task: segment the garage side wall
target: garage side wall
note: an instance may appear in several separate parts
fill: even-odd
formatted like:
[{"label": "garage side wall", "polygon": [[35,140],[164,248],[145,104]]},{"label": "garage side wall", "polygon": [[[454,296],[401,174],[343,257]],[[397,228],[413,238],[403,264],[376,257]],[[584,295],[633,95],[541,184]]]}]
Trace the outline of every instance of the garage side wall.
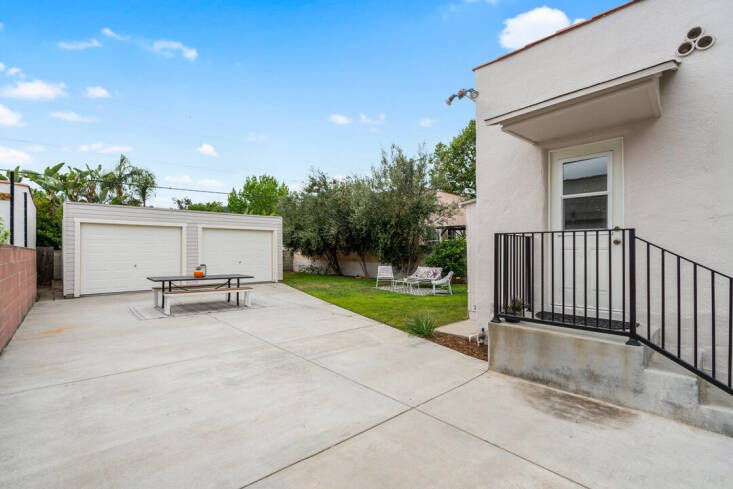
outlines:
[{"label": "garage side wall", "polygon": [[64,203],[64,212],[62,237],[63,273],[63,292],[66,297],[74,295],[75,287],[77,220],[137,224],[154,223],[185,224],[185,240],[184,244],[185,264],[185,273],[192,273],[194,268],[199,264],[199,227],[204,226],[260,229],[265,228],[274,228],[276,245],[275,253],[277,280],[282,280],[283,269],[282,254],[282,218],[278,216],[265,216],[150,208],[68,202]]}]

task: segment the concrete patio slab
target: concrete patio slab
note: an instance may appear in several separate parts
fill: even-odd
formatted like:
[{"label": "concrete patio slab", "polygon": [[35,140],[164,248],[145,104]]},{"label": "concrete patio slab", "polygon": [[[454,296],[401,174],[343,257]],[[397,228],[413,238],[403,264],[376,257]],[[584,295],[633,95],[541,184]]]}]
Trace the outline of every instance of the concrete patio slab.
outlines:
[{"label": "concrete patio slab", "polygon": [[0,415],[6,422],[0,424],[0,486],[32,488],[65,487],[134,487],[138,488],[185,487],[239,487],[358,433],[404,410],[404,406],[344,378],[271,346],[262,346],[244,351],[229,353],[126,373],[0,397]]},{"label": "concrete patio slab", "polygon": [[129,294],[40,303],[35,306],[0,359],[0,488],[30,487],[119,488],[296,487],[499,487],[572,487],[575,482],[590,487],[727,487],[732,476],[729,461],[733,440],[644,413],[620,409],[491,372],[483,362],[343,310],[280,284],[255,285],[258,301],[252,309],[139,321],[127,310],[130,305],[151,299],[147,294]]},{"label": "concrete patio slab", "polygon": [[[104,314],[97,312],[99,298],[51,302],[42,303],[32,309],[18,332],[4,351],[0,365],[0,394],[19,391],[95,377],[219,353],[234,351],[261,345],[257,339],[243,335],[224,327],[212,316],[201,316],[144,321],[134,318],[125,305],[133,296],[105,296],[108,312]],[[62,305],[56,314],[45,314],[45,306]],[[87,301],[96,303],[87,308]],[[134,294],[139,301],[141,294]]]},{"label": "concrete patio slab", "polygon": [[452,323],[436,328],[436,331],[468,339],[471,335],[475,335],[477,331],[476,321],[471,319],[464,320]]},{"label": "concrete patio slab", "polygon": [[307,489],[338,488],[363,489],[372,488],[536,488],[577,488],[582,487],[561,476],[533,465],[498,448],[417,411],[412,411],[387,422],[358,437],[349,440],[319,455],[282,471],[250,487],[258,489],[292,488]]},{"label": "concrete patio slab", "polygon": [[496,373],[490,372],[472,382],[422,406],[422,410],[551,470],[591,488],[654,488],[729,487],[733,478],[733,438],[706,431],[651,414],[622,408]]},{"label": "concrete patio slab", "polygon": [[295,342],[281,344],[284,348],[412,406],[422,403],[479,375],[487,370],[486,362],[461,354],[395,329],[376,326],[341,332],[323,337],[315,337]]}]

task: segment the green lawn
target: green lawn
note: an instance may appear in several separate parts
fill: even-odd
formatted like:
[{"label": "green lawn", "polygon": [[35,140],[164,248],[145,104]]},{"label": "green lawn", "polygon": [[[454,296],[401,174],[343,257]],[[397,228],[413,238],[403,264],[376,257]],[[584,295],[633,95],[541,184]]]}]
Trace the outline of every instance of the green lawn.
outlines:
[{"label": "green lawn", "polygon": [[415,313],[430,313],[438,326],[467,319],[467,289],[465,285],[453,285],[453,296],[413,296],[374,289],[375,280],[347,277],[285,272],[283,283],[328,302],[365,316],[401,329],[405,329],[405,323]]}]

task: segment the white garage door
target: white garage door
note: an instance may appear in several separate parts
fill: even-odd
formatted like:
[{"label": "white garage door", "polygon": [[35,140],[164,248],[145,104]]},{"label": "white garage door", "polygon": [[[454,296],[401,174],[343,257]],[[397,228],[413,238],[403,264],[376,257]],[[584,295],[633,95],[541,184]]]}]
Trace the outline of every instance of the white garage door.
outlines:
[{"label": "white garage door", "polygon": [[211,274],[226,273],[238,273],[256,277],[246,282],[254,282],[273,281],[273,245],[272,232],[268,231],[204,228],[202,232],[202,261],[207,267],[207,273]]},{"label": "white garage door", "polygon": [[182,240],[180,227],[139,226],[112,224],[97,224],[87,223],[80,226],[80,294],[88,294],[144,290],[149,290],[152,284],[145,277],[157,275],[173,275],[181,273]]}]

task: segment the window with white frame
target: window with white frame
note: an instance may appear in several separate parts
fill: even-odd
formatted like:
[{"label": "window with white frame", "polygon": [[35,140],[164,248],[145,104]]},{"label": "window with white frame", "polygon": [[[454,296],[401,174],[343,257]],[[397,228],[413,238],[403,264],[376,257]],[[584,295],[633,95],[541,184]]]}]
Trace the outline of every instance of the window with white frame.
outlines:
[{"label": "window with white frame", "polygon": [[562,161],[562,206],[563,230],[592,229],[607,229],[609,221],[609,167],[611,159],[610,154],[602,154]]}]

